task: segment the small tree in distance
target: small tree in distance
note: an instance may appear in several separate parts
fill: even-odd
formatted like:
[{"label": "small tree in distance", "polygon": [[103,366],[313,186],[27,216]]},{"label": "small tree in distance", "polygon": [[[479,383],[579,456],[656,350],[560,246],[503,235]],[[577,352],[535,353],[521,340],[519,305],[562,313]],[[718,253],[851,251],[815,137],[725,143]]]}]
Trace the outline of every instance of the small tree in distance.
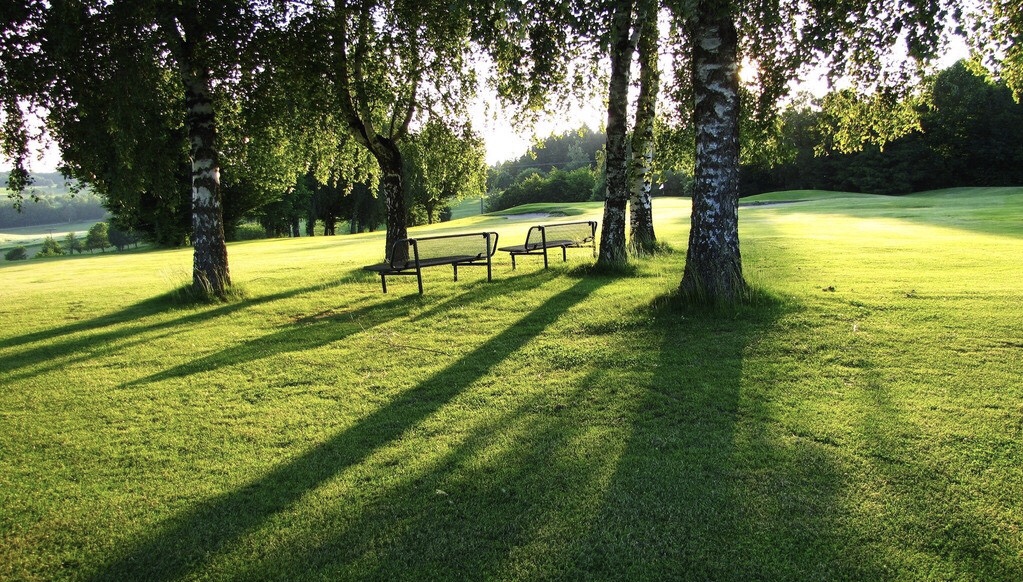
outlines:
[{"label": "small tree in distance", "polygon": [[108,224],[101,222],[92,226],[89,230],[86,239],[85,247],[91,252],[97,248],[105,253],[105,248],[110,246]]},{"label": "small tree in distance", "polygon": [[82,242],[77,236],[75,232],[70,232],[65,236],[64,243],[64,248],[68,254],[72,254],[77,253],[81,254],[84,250]]},{"label": "small tree in distance", "polygon": [[50,257],[64,255],[65,251],[61,245],[50,235],[44,239],[42,249],[34,256],[37,258]]},{"label": "small tree in distance", "polygon": [[108,238],[110,245],[116,247],[118,251],[123,251],[128,245],[137,244],[137,239],[133,233],[120,230],[116,228],[108,228]]}]

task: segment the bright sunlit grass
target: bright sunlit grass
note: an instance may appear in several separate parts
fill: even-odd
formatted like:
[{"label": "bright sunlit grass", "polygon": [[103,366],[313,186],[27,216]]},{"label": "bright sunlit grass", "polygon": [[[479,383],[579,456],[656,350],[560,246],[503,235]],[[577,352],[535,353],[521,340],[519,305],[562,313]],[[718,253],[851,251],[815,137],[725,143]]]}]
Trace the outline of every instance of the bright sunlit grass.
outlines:
[{"label": "bright sunlit grass", "polygon": [[[174,295],[189,280],[190,250],[101,255],[0,265],[0,580],[350,579],[916,579],[1023,580],[1023,280],[1023,189],[971,189],[894,198],[810,192],[781,193],[745,200],[740,213],[744,267],[761,300],[732,312],[708,314],[676,308],[668,298],[680,281],[688,230],[688,200],[655,199],[657,237],[679,252],[638,261],[632,276],[616,278],[589,275],[590,250],[570,250],[568,263],[523,256],[514,272],[506,255],[497,257],[493,283],[482,269],[426,270],[426,295],[418,296],[414,278],[395,278],[383,296],[377,277],[360,269],[383,255],[383,233],[246,242],[229,245],[231,270],[242,296],[223,304],[190,305]],[[413,233],[498,230],[503,244],[519,244],[535,220],[516,214],[560,211],[551,205],[412,229]],[[601,219],[600,204],[560,205],[565,220]]]}]

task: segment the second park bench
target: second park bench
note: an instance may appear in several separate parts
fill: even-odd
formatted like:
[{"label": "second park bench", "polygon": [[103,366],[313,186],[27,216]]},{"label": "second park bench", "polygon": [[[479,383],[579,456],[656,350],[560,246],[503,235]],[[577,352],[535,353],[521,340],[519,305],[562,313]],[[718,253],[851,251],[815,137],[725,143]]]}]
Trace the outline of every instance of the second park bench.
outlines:
[{"label": "second park bench", "polygon": [[533,226],[528,230],[524,245],[503,247],[498,250],[510,253],[513,270],[516,265],[516,255],[543,255],[545,269],[549,267],[548,258],[548,249],[561,248],[563,255],[563,261],[567,261],[567,248],[592,247],[596,256],[596,249],[595,240],[597,225],[597,221],[577,221]]}]

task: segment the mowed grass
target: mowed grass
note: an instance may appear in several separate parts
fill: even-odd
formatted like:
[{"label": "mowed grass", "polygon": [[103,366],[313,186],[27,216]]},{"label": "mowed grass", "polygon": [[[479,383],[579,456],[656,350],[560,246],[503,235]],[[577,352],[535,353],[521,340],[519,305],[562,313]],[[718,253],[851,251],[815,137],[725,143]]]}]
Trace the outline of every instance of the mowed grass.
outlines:
[{"label": "mowed grass", "polygon": [[[635,262],[634,273],[618,278],[591,275],[589,250],[570,251],[568,263],[523,257],[516,271],[499,255],[492,283],[481,269],[427,270],[425,297],[418,297],[414,278],[394,278],[385,296],[376,277],[359,269],[383,255],[382,233],[230,244],[231,271],[243,297],[226,304],[188,306],[173,299],[191,271],[188,249],[0,265],[0,580],[341,579],[450,579],[1023,580],[1023,292],[1023,189],[975,189],[894,198],[809,192],[781,193],[743,202],[794,202],[741,208],[741,233],[746,273],[758,290],[753,305],[708,314],[676,307],[669,298],[681,278],[688,227],[688,200],[655,199],[658,237],[678,251]],[[520,244],[534,218],[473,216],[413,233],[498,230],[502,245]],[[601,218],[598,203],[565,206],[569,220]]]}]

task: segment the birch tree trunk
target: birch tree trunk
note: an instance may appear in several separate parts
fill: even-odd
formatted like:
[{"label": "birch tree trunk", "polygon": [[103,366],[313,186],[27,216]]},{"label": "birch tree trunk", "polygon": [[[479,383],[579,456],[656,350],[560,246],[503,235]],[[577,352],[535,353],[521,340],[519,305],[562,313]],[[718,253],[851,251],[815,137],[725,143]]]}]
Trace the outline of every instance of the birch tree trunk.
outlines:
[{"label": "birch tree trunk", "polygon": [[737,35],[728,0],[704,0],[699,3],[691,32],[691,44],[693,52],[694,126],[696,130],[696,157],[691,228],[686,263],[680,289],[684,296],[718,302],[730,302],[739,298],[746,287],[742,271],[738,232],[739,109]]},{"label": "birch tree trunk", "polygon": [[628,93],[634,44],[631,33],[633,1],[623,1],[615,4],[611,30],[610,49],[611,70],[608,98],[606,156],[606,181],[607,187],[597,265],[616,267],[624,265],[627,261],[625,229],[627,204],[629,197],[627,155],[627,123]]},{"label": "birch tree trunk", "polygon": [[192,165],[192,208],[193,286],[197,291],[223,297],[227,288],[231,285],[224,231],[222,203],[220,187],[220,167],[217,146],[216,124],[208,74],[200,73],[187,73],[183,79],[187,107],[186,123],[189,140]]},{"label": "birch tree trunk", "polygon": [[659,32],[656,21],[657,15],[655,10],[646,11],[637,49],[640,63],[640,90],[638,98],[635,127],[633,131],[631,168],[632,187],[629,205],[630,213],[630,227],[629,248],[635,254],[649,254],[653,252],[656,240],[653,224],[651,192],[652,184],[652,162],[654,154],[654,123],[660,78],[658,64]]},{"label": "birch tree trunk", "polygon": [[[397,144],[387,138],[376,138],[370,150],[377,160],[381,170],[381,186],[385,197],[386,213],[386,227],[385,256],[386,260],[391,260],[395,242],[401,239],[407,238],[407,212],[403,179],[403,163],[401,154]],[[405,253],[407,249],[399,248],[399,252]],[[398,257],[398,259],[406,259],[406,257]]]}]

